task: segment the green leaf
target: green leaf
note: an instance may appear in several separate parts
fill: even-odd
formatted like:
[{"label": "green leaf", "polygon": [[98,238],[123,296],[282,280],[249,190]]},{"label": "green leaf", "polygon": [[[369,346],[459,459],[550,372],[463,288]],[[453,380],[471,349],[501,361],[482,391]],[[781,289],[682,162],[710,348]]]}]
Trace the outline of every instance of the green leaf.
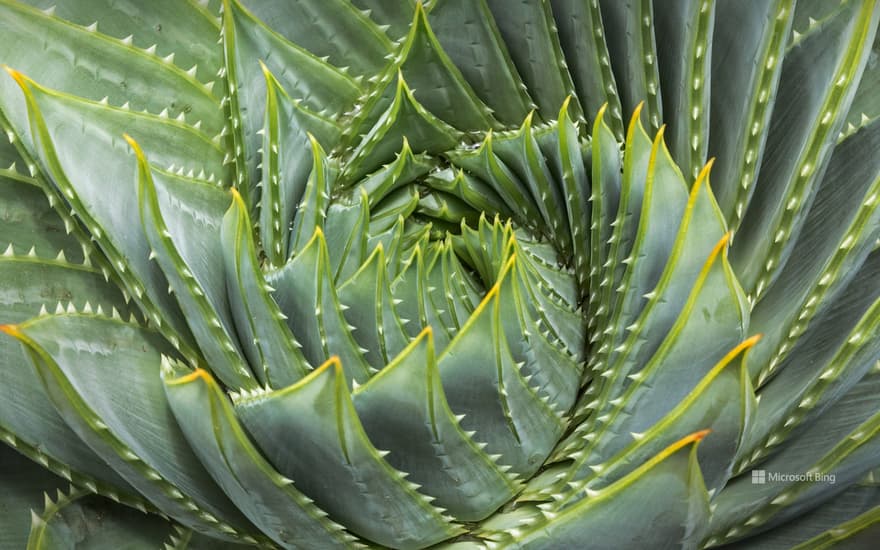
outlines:
[{"label": "green leaf", "polygon": [[345,305],[344,315],[348,323],[359,328],[353,334],[359,345],[366,349],[365,358],[370,365],[377,369],[384,367],[408,345],[409,337],[406,333],[396,310],[395,299],[391,290],[384,247],[380,242],[369,257],[354,275],[338,289],[340,303]]},{"label": "green leaf", "polygon": [[[711,71],[710,126],[708,155],[716,159],[714,191],[732,231],[738,229],[757,183],[758,171],[764,157],[768,125],[774,108],[788,33],[791,25],[794,0],[774,0],[753,5],[735,0],[719,0],[715,2],[716,22],[712,44]],[[729,21],[736,24],[723,24]]]},{"label": "green leaf", "polygon": [[350,328],[344,317],[330,270],[328,254],[323,232],[318,228],[300,252],[280,270],[267,274],[267,283],[276,290],[273,295],[292,333],[302,345],[303,356],[313,365],[320,365],[335,354],[342,359],[347,379],[363,383],[369,378],[368,366],[362,352],[352,336]]},{"label": "green leaf", "polygon": [[335,356],[300,382],[283,390],[246,396],[236,403],[236,409],[248,431],[275,467],[336,520],[344,524],[353,532],[377,543],[396,548],[427,546],[455,535],[461,530],[423,495],[415,491],[418,487],[405,479],[405,475],[392,467],[371,443],[357,415],[339,359]]},{"label": "green leaf", "polygon": [[[797,437],[784,444],[773,456],[754,467],[766,472],[766,484],[754,483],[749,472],[730,481],[715,499],[716,507],[709,527],[714,540],[709,545],[740,539],[755,529],[768,529],[797,517],[833,497],[877,467],[880,462],[878,451],[880,447],[880,416],[876,407],[876,397],[880,382],[880,371],[875,367],[839,400]],[[792,477],[774,479],[775,474]]]},{"label": "green leaf", "polygon": [[[22,348],[14,339],[3,337],[0,342],[0,430],[5,441],[60,475],[103,494],[140,502],[134,490],[81,441],[56,411]],[[132,312],[119,291],[105,282],[102,276],[90,267],[67,263],[63,260],[45,260],[30,256],[10,256],[0,257],[0,318],[5,323],[19,323],[45,313],[47,307],[57,311],[91,309],[129,316]]]},{"label": "green leaf", "polygon": [[263,64],[263,74],[267,85],[266,114],[263,128],[262,163],[262,188],[259,219],[262,244],[271,265],[280,266],[286,261],[290,243],[290,225],[294,222],[297,207],[303,199],[310,172],[314,165],[312,138],[325,149],[332,147],[339,141],[342,131],[334,121],[319,116],[302,106],[301,101],[292,99]]},{"label": "green leaf", "polygon": [[518,342],[509,342],[505,336],[504,324],[515,320],[501,314],[501,304],[512,304],[517,298],[514,291],[518,268],[515,259],[511,258],[498,276],[498,280],[449,345],[438,358],[439,371],[450,408],[456,414],[465,416],[461,423],[466,430],[473,430],[477,441],[487,443],[486,452],[499,455],[498,463],[511,467],[513,473],[529,478],[540,467],[564,429],[564,423],[527,382],[515,361],[512,350],[518,348]]},{"label": "green leaf", "polygon": [[[756,367],[764,367],[759,378],[759,385],[775,372],[802,335],[820,319],[823,312],[834,305],[865,261],[880,233],[880,161],[873,153],[880,148],[880,121],[875,121],[842,142],[835,149],[828,167],[789,260],[781,269],[778,277],[755,306],[752,317],[754,329],[764,334],[766,340],[756,348]],[[830,219],[837,220],[830,227],[825,221]]]},{"label": "green leaf", "polygon": [[709,114],[710,78],[713,38],[715,23],[715,3],[702,0],[685,0],[658,9],[654,20],[658,70],[662,91],[664,119],[668,125],[666,134],[674,158],[688,181],[696,178],[706,161],[710,119]]},{"label": "green leaf", "polygon": [[[566,64],[553,21],[550,5],[549,1],[534,2],[526,0],[486,0],[516,68],[527,88],[528,93],[537,105],[542,118],[549,120],[559,111],[566,99],[574,94],[574,85]],[[575,98],[572,104],[572,117],[576,119],[582,117],[582,111]]]},{"label": "green leaf", "polygon": [[278,83],[296,100],[301,100],[303,107],[322,116],[342,113],[353,107],[361,93],[361,88],[354,78],[319,58],[305,49],[289,41],[268,27],[242,6],[238,0],[223,0],[223,35],[229,114],[231,121],[237,179],[235,183],[248,205],[256,205],[260,135],[256,132],[263,127],[267,91],[261,63],[278,79]]},{"label": "green leaf", "polygon": [[198,370],[176,377],[190,370],[164,357],[162,374],[168,399],[175,416],[192,447],[212,476],[240,510],[276,542],[286,548],[315,547],[342,547],[353,539],[339,525],[326,518],[326,514],[296,488],[293,482],[277,472],[253,445],[242,427],[228,398],[210,375],[205,370]]},{"label": "green leaf", "polygon": [[624,113],[633,113],[642,102],[646,102],[644,121],[649,124],[653,133],[659,130],[664,117],[661,95],[654,27],[654,15],[653,2],[649,0],[634,0],[630,2],[620,2],[616,0],[599,0],[604,32],[622,108]]},{"label": "green leaf", "polygon": [[599,111],[604,105],[608,104],[609,118],[608,124],[615,138],[622,141],[624,136],[621,107],[614,75],[612,71],[599,4],[588,0],[550,0],[561,45],[565,58],[571,69],[571,76],[585,115],[589,122],[600,119],[601,115],[592,120],[588,118]]},{"label": "green leaf", "polygon": [[[220,235],[224,209],[228,201],[227,194],[215,186],[182,178],[156,171],[155,178],[141,147],[126,134],[126,139],[136,154],[138,162],[138,203],[142,225],[153,256],[164,272],[206,361],[228,386],[239,388],[254,388],[257,383],[254,374],[244,360],[236,336],[234,323],[227,294],[225,270],[222,264],[223,250]],[[202,239],[191,239],[190,235],[205,235]],[[195,364],[200,358],[188,358]]]},{"label": "green leaf", "polygon": [[436,117],[417,101],[402,75],[398,72],[394,97],[390,106],[379,118],[351,154],[343,176],[347,182],[356,181],[393,159],[394,155],[403,148],[404,139],[408,142],[414,152],[426,152],[434,154],[446,151],[458,144],[459,134],[455,129]]},{"label": "green leaf", "polygon": [[273,30],[292,43],[304,48],[320,58],[327,57],[327,61],[337,67],[346,67],[352,74],[370,76],[380,71],[386,64],[384,57],[392,50],[392,42],[370,18],[354,7],[353,3],[340,0],[316,0],[292,3],[276,3],[244,0],[243,4],[258,18],[271,24]]},{"label": "green leaf", "polygon": [[502,166],[506,166],[519,182],[523,182],[532,204],[537,205],[542,221],[538,223],[542,233],[555,242],[560,250],[569,255],[573,254],[569,224],[566,209],[565,191],[560,183],[554,180],[533,132],[532,120],[535,112],[528,115],[518,130],[510,135],[493,136],[489,150],[497,156],[498,169],[492,166],[490,157],[489,173],[477,172],[485,179],[493,176]]},{"label": "green leaf", "polygon": [[[730,545],[730,550],[778,550],[794,548],[798,550],[834,548],[835,543],[843,543],[853,549],[870,548],[873,541],[871,531],[876,529],[876,523],[880,518],[880,489],[875,485],[857,484],[847,489],[831,500],[799,517],[776,528],[756,535],[743,542]],[[860,534],[867,535],[867,545],[858,546],[856,540]]]},{"label": "green leaf", "polygon": [[430,24],[445,52],[480,99],[491,108],[496,119],[506,126],[518,125],[535,106],[528,94],[511,59],[485,0],[434,0],[426,10]]},{"label": "green leaf", "polygon": [[767,369],[761,370],[756,377],[766,384],[760,389],[761,405],[758,409],[755,424],[750,433],[750,443],[741,468],[772,452],[777,446],[795,433],[808,427],[860,380],[876,361],[880,348],[880,341],[867,335],[875,334],[880,324],[880,253],[874,251],[857,271],[850,283],[827,310],[805,333],[786,358],[779,363],[776,375],[766,382]]},{"label": "green leaf", "polygon": [[[131,222],[131,213],[138,211],[136,161],[122,137],[125,132],[133,136],[154,163],[178,171],[209,170],[212,181],[222,171],[220,149],[204,135],[180,123],[158,117],[130,112],[80,100],[42,88],[15,72],[27,99],[33,135],[40,147],[38,155],[60,191],[101,248],[129,292],[170,340],[177,341],[191,356],[191,337],[178,305],[167,293],[168,283],[160,268],[150,262],[150,244],[139,225]],[[115,201],[108,201],[105,184],[115,182]]]},{"label": "green leaf", "polygon": [[224,217],[220,233],[226,278],[226,286],[235,327],[245,353],[254,372],[263,384],[275,387],[283,387],[296,382],[307,374],[311,368],[299,348],[293,335],[285,322],[284,317],[271,295],[260,268],[246,206],[239,195],[233,190],[233,202]]},{"label": "green leaf", "polygon": [[[49,0],[24,0],[29,4],[41,10],[45,13],[82,27],[98,26],[93,31],[121,41],[131,40],[131,44],[138,48],[143,48],[161,58],[174,54],[167,62],[188,71],[196,65],[195,77],[204,82],[215,80],[222,63],[222,50],[217,44],[220,28],[216,16],[208,6],[195,2],[179,2],[175,0],[157,0],[145,5],[132,0],[121,2],[114,0],[75,0],[59,3]],[[132,34],[132,22],[137,24],[136,33]]]},{"label": "green leaf", "polygon": [[413,0],[352,0],[352,4],[363,11],[364,15],[375,20],[389,36],[396,40],[406,35],[412,20],[412,14],[415,8]]},{"label": "green leaf", "polygon": [[368,437],[379,448],[390,451],[387,460],[394,467],[409,474],[408,479],[424,487],[425,492],[436,499],[436,505],[446,509],[459,520],[474,521],[484,519],[513,496],[517,487],[511,478],[465,432],[447,404],[435,361],[432,331],[428,327],[378,375],[353,393],[354,404]]},{"label": "green leaf", "polygon": [[[599,310],[602,306],[600,289],[608,286],[609,282],[603,283],[603,276],[606,270],[606,263],[610,258],[612,242],[611,238],[614,227],[612,223],[616,217],[621,196],[621,176],[623,163],[618,144],[611,128],[605,120],[606,106],[599,110],[593,125],[591,144],[592,152],[591,180],[590,271],[588,306],[590,328],[594,330],[598,324]],[[607,318],[607,304],[605,314]]]},{"label": "green leaf", "polygon": [[[4,0],[0,4],[0,32],[5,38],[0,49],[0,57],[6,65],[26,74],[43,85],[97,102],[107,97],[108,104],[156,114],[164,112],[175,119],[182,116],[194,125],[199,121],[209,135],[214,137],[223,127],[224,121],[210,86],[172,63],[169,57],[164,58],[145,48],[151,44],[139,47],[125,41],[95,32],[88,27],[70,23],[19,2]],[[13,82],[0,78],[0,103],[6,116],[11,118],[17,134],[27,140],[27,111]],[[200,15],[187,18],[188,44],[198,44],[192,40],[206,29],[202,25],[211,23]],[[59,13],[68,12],[67,7],[74,7],[72,2],[65,2]],[[53,44],[55,55],[46,54],[47,44]],[[187,6],[178,4],[176,9],[190,11]],[[94,20],[82,24],[91,25]]]},{"label": "green leaf", "polygon": [[204,471],[174,420],[159,376],[160,354],[174,355],[173,349],[154,332],[119,320],[86,314],[68,314],[42,317],[4,330],[26,343],[32,361],[50,399],[70,427],[106,462],[149,500],[164,512],[177,520],[223,539],[239,540],[253,529]]},{"label": "green leaf", "polygon": [[788,261],[829,161],[830,155],[855,92],[857,83],[869,55],[880,13],[875,1],[863,0],[846,3],[832,16],[792,46],[783,63],[778,102],[786,108],[774,110],[767,139],[767,151],[753,199],[734,242],[731,257],[744,287],[751,296],[758,299],[779,275],[779,270]]},{"label": "green leaf", "polygon": [[[54,258],[63,251],[65,258],[73,262],[79,263],[85,260],[83,247],[71,236],[67,234],[63,219],[55,213],[45,194],[31,178],[17,171],[26,167],[16,165],[6,169],[0,169],[0,236],[0,250],[6,251],[9,246],[13,247],[12,253],[25,254],[33,250],[35,255],[41,258]],[[15,159],[21,161],[20,156]]]},{"label": "green leaf", "polygon": [[[582,500],[577,504],[558,513],[542,510],[536,523],[509,531],[506,547],[525,549],[579,547],[587,540],[597,547],[635,547],[658,544],[662,547],[696,547],[709,514],[708,498],[697,460],[698,443],[708,432],[704,431],[692,434],[671,445],[622,479]],[[631,521],[632,510],[639,510],[639,521]],[[670,501],[677,502],[677,506],[668,506]]]},{"label": "green leaf", "polygon": [[158,547],[169,535],[173,526],[168,520],[157,515],[150,515],[119,505],[83,490],[73,488],[66,494],[58,490],[55,502],[47,493],[42,513],[32,512],[32,523],[27,545],[27,550],[54,550],[86,548],[90,550],[135,550],[148,547]]},{"label": "green leaf", "polygon": [[473,148],[457,149],[445,152],[445,156],[456,166],[479,178],[483,184],[492,189],[503,201],[506,207],[513,215],[514,220],[523,225],[530,228],[536,228],[540,227],[542,220],[541,212],[532,199],[527,180],[525,182],[519,179],[494,150],[496,137],[490,130],[486,135],[479,147]]},{"label": "green leaf", "polygon": [[[594,411],[591,417],[578,431],[592,432],[585,450],[588,456],[595,462],[620,448],[625,442],[619,433],[642,432],[667,413],[682,399],[727,351],[745,338],[748,320],[744,297],[726,259],[726,239],[721,240],[706,262],[674,324],[660,345],[643,367],[624,372],[618,364],[601,375],[607,382],[599,386],[594,401],[584,404],[583,409]],[[583,396],[583,400],[594,398],[591,392]],[[697,341],[705,342],[698,348],[693,345]]]},{"label": "green leaf", "polygon": [[6,445],[0,444],[0,509],[3,513],[0,517],[0,545],[4,548],[26,548],[31,520],[31,510],[38,509],[43,504],[44,493],[65,488],[67,483],[65,480],[49,473],[42,467]]}]

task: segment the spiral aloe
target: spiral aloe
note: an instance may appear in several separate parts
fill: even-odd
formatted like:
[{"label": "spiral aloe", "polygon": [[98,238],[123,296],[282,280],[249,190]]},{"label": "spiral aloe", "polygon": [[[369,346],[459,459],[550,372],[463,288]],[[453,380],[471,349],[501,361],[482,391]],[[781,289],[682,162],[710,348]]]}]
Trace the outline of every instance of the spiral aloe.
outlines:
[{"label": "spiral aloe", "polygon": [[0,0],[0,127],[0,246],[0,375],[0,548],[350,547],[453,548],[823,547],[868,544],[880,518],[880,406],[880,110],[877,0],[426,0],[64,0]]}]

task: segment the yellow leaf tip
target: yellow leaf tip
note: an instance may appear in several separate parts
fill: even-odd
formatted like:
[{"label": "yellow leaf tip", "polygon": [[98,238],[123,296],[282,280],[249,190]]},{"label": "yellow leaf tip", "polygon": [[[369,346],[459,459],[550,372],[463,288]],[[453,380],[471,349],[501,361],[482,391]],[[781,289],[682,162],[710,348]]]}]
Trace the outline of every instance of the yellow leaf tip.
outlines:
[{"label": "yellow leaf tip", "polygon": [[3,63],[3,67],[10,76],[22,87],[27,87],[27,78],[23,74],[9,66]]},{"label": "yellow leaf tip", "polygon": [[7,324],[2,324],[0,327],[0,331],[14,337],[18,338],[21,334],[21,333],[17,325]]}]

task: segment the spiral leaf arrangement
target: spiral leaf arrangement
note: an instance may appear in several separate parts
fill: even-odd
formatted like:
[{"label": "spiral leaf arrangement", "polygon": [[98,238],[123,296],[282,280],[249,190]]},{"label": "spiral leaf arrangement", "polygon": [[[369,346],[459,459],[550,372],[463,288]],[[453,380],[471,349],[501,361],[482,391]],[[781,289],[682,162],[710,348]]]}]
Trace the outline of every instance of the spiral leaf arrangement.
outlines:
[{"label": "spiral leaf arrangement", "polygon": [[3,548],[235,547],[596,548],[818,547],[869,542],[880,515],[876,470],[880,465],[880,249],[880,65],[875,38],[880,11],[876,1],[606,0],[204,0],[0,2],[0,58],[10,76],[0,79],[0,245],[0,330],[0,415]]}]

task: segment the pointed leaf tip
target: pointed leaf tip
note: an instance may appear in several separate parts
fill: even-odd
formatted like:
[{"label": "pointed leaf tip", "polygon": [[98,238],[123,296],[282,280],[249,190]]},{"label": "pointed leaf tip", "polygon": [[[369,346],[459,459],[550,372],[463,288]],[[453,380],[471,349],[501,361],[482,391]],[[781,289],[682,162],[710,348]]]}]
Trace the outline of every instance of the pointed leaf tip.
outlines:
[{"label": "pointed leaf tip", "polygon": [[132,149],[139,161],[145,161],[145,156],[139,144],[127,133],[123,133],[122,136]]},{"label": "pointed leaf tip", "polygon": [[178,378],[169,381],[166,383],[173,385],[190,383],[198,379],[201,379],[206,382],[211,382],[213,379],[209,372],[201,368],[196,368],[193,372]]},{"label": "pointed leaf tip", "polygon": [[17,325],[5,324],[0,325],[0,331],[9,335],[15,338],[20,338],[21,334]]},{"label": "pointed leaf tip", "polygon": [[2,66],[17,83],[23,88],[27,88],[27,78],[23,74],[7,65],[3,64]]}]

